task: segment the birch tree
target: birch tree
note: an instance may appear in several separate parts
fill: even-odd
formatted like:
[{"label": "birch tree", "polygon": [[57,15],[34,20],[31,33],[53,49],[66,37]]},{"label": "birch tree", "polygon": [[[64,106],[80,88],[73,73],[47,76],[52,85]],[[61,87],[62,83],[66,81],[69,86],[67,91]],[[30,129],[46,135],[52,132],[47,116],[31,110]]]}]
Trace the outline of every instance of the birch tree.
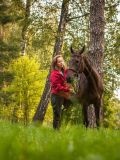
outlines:
[{"label": "birch tree", "polygon": [[[60,20],[59,22],[58,29],[56,37],[55,45],[54,46],[53,57],[58,54],[60,54],[62,47],[65,31],[67,23],[68,10],[69,4],[69,0],[63,0],[61,10]],[[33,118],[33,121],[40,121],[41,123],[43,122],[46,111],[50,98],[50,84],[49,80],[50,70],[49,73],[46,79],[46,82],[44,90],[42,96],[38,105],[37,109]]]}]

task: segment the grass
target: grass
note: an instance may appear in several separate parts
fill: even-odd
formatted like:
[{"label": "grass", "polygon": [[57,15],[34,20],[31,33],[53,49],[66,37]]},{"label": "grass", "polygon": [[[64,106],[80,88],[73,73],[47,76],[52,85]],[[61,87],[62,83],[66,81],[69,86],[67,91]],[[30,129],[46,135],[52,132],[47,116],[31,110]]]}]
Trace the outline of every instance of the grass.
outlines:
[{"label": "grass", "polygon": [[98,130],[96,129],[86,129],[80,126],[72,126],[64,127],[59,131],[55,131],[50,127],[43,127],[36,125],[32,124],[26,127],[22,125],[18,124],[11,124],[8,122],[0,122],[0,160],[120,160],[120,131],[118,130],[104,129],[102,128]]}]

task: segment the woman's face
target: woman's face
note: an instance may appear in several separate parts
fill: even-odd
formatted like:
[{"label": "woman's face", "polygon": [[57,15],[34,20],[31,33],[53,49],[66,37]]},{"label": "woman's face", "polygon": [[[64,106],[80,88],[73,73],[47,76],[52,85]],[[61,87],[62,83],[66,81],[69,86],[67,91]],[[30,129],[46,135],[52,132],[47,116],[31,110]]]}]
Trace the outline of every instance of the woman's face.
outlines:
[{"label": "woman's face", "polygon": [[64,66],[64,61],[63,57],[58,57],[57,59],[57,63],[56,64],[59,69],[62,69]]}]

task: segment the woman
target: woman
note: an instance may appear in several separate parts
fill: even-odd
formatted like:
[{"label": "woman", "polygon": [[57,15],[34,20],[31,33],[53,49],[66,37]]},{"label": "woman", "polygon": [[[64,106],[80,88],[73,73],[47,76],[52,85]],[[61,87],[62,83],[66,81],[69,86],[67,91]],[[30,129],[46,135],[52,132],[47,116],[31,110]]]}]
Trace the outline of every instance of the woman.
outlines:
[{"label": "woman", "polygon": [[53,128],[55,129],[59,129],[61,124],[61,118],[62,108],[62,104],[65,107],[69,107],[70,103],[69,97],[70,99],[70,94],[72,91],[71,86],[67,84],[66,79],[66,73],[67,71],[64,60],[62,56],[63,55],[58,55],[53,58],[52,66],[52,70],[50,76],[51,92],[51,104],[53,108]]}]

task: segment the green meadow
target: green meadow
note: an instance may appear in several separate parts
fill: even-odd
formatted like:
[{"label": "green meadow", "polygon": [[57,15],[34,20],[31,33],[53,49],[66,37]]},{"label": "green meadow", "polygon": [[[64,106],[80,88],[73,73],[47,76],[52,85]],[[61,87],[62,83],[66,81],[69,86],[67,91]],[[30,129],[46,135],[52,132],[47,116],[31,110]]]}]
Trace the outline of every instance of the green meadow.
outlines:
[{"label": "green meadow", "polygon": [[72,126],[68,125],[67,127],[63,127],[58,131],[53,130],[51,126],[42,126],[33,124],[29,125],[26,127],[22,125],[18,124],[11,124],[8,122],[0,122],[0,160],[120,160],[120,131],[118,130],[106,129],[102,128],[98,130],[96,129],[87,129],[82,126]]}]

